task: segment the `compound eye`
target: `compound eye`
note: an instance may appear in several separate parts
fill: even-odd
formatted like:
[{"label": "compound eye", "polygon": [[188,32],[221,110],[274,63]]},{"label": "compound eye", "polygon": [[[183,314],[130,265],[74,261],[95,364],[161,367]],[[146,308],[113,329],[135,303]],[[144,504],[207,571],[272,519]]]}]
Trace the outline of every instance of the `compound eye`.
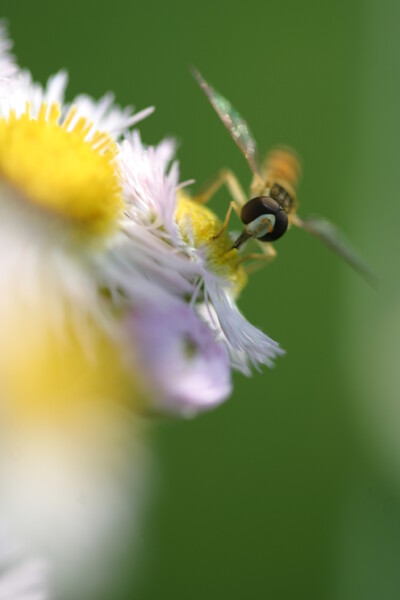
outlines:
[{"label": "compound eye", "polygon": [[270,242],[274,241],[281,237],[287,229],[288,225],[288,218],[287,214],[277,201],[269,197],[261,196],[252,199],[243,206],[241,214],[241,219],[246,226],[245,230],[253,237],[261,241]]}]

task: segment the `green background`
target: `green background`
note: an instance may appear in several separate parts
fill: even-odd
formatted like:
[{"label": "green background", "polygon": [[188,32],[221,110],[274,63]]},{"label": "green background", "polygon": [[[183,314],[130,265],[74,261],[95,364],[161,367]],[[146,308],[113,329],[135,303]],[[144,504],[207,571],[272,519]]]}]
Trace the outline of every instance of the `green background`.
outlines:
[{"label": "green background", "polygon": [[[193,63],[240,111],[249,122],[262,152],[278,142],[294,146],[304,159],[304,175],[299,194],[301,214],[321,213],[341,226],[384,281],[377,295],[333,254],[300,230],[291,231],[277,243],[278,260],[254,276],[239,301],[244,314],[285,347],[287,354],[275,367],[249,379],[236,375],[234,397],[217,410],[188,422],[161,422],[149,428],[158,466],[158,480],[143,523],[139,566],[126,554],[113,589],[97,600],[134,598],[138,600],[211,600],[257,598],[280,600],[383,600],[400,598],[400,433],[398,361],[400,318],[397,308],[400,207],[399,198],[399,4],[388,1],[327,2],[288,0],[199,2],[121,1],[72,2],[1,0],[1,13],[9,19],[18,59],[42,82],[62,66],[70,72],[69,98],[84,91],[98,97],[111,88],[120,104],[156,105],[157,112],[140,126],[144,140],[151,144],[170,134],[178,139],[182,178],[203,182],[223,166],[232,167],[246,188],[251,180],[247,165],[190,75],[189,66]],[[212,206],[222,216],[229,202],[225,191],[219,193]]]}]

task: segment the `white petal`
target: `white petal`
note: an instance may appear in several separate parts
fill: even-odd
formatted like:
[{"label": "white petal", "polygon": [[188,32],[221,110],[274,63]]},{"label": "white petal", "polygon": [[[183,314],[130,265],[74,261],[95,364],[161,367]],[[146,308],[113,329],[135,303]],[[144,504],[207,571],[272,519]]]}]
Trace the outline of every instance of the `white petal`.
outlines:
[{"label": "white petal", "polygon": [[114,103],[114,94],[108,93],[97,101],[87,95],[81,95],[75,98],[71,104],[77,108],[77,113],[71,123],[69,129],[72,129],[79,118],[84,117],[93,123],[93,127],[88,134],[87,139],[90,140],[95,131],[104,131],[117,138],[134,124],[145,118],[155,110],[151,107],[134,114],[134,109],[130,106],[122,108]]},{"label": "white petal", "polygon": [[9,37],[7,24],[5,20],[0,20],[0,80],[8,80],[16,75],[18,68],[16,61],[11,51],[13,44]]},{"label": "white petal", "polygon": [[246,375],[250,375],[249,361],[257,370],[262,363],[272,368],[274,358],[284,353],[279,344],[251,324],[240,312],[229,291],[213,283],[207,282],[207,289],[212,305],[215,310],[208,313],[203,307],[201,311],[203,316],[208,317],[209,322],[213,320],[213,325],[216,330],[220,329],[222,335],[228,345],[234,367],[239,369]]},{"label": "white petal", "polygon": [[171,237],[175,243],[178,243],[178,232],[174,217],[176,206],[176,194],[179,183],[179,170],[177,162],[173,163],[171,168],[168,172],[168,167],[174,155],[175,149],[175,144],[173,140],[165,140],[155,147],[146,147],[142,144],[139,132],[135,131],[121,143],[120,159],[122,183],[125,197],[128,203],[129,213],[134,220],[146,225],[152,224],[155,217],[159,219],[159,223]]},{"label": "white petal", "polygon": [[64,70],[62,70],[57,73],[49,78],[44,93],[43,98],[48,104],[57,103],[61,106],[63,106],[64,100],[65,91],[68,83],[68,73]]}]

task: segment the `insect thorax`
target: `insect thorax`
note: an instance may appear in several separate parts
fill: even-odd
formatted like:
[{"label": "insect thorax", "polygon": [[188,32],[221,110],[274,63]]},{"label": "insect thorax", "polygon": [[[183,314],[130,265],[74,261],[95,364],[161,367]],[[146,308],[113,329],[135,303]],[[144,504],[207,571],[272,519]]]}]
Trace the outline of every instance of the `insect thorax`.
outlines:
[{"label": "insect thorax", "polygon": [[268,179],[265,183],[261,183],[260,179],[255,178],[251,187],[251,196],[265,196],[270,197],[279,203],[287,214],[295,213],[297,206],[297,199],[295,191],[288,181],[273,179]]},{"label": "insect thorax", "polygon": [[286,187],[275,181],[270,188],[269,195],[272,198],[277,201],[287,214],[294,212],[296,208],[297,202],[296,198],[293,191],[289,192]]},{"label": "insect thorax", "polygon": [[276,147],[269,152],[262,166],[261,173],[261,177],[254,179],[253,186],[259,188],[262,180],[264,190],[251,190],[271,197],[277,201],[288,214],[295,212],[297,207],[296,191],[301,174],[301,168],[299,159],[297,155],[292,149],[285,147]]}]

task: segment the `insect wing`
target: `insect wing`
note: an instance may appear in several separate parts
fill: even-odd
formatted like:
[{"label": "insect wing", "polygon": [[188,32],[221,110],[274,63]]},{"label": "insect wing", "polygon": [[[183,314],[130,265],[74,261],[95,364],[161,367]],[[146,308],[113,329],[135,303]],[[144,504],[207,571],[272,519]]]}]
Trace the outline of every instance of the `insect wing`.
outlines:
[{"label": "insect wing", "polygon": [[220,118],[230,133],[232,137],[245,157],[253,173],[259,176],[260,171],[257,158],[257,145],[247,123],[235,109],[229,101],[208,84],[196,69],[192,68],[193,75],[204,92]]},{"label": "insect wing", "polygon": [[329,221],[323,217],[312,216],[305,219],[301,219],[296,216],[293,220],[293,224],[297,225],[320,239],[336,253],[340,256],[353,268],[361,275],[375,288],[377,284],[377,279],[375,275],[353,247],[349,243],[341,232]]}]

